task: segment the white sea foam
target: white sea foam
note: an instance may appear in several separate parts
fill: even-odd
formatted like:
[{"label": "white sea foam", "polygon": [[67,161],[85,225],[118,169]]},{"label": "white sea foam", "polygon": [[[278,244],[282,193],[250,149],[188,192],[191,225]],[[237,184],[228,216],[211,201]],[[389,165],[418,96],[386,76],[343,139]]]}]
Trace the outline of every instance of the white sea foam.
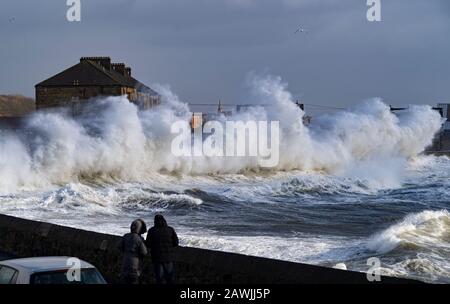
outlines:
[{"label": "white sea foam", "polygon": [[333,268],[341,270],[347,270],[347,267],[345,263],[337,263],[337,264],[333,266]]},{"label": "white sea foam", "polygon": [[200,206],[203,202],[201,199],[195,198],[185,194],[176,194],[154,193],[148,193],[141,197],[129,197],[122,202],[123,207],[128,208],[132,208],[143,211],[143,210],[158,211],[173,207],[181,207],[185,206],[190,207]]},{"label": "white sea foam", "polygon": [[[129,223],[134,217],[159,212],[169,212],[173,208],[193,209],[205,207],[202,195],[213,195],[232,201],[264,202],[269,209],[275,196],[342,195],[376,194],[379,190],[399,188],[404,178],[413,185],[429,184],[447,184],[450,161],[446,158],[416,156],[429,144],[442,122],[439,114],[428,106],[415,106],[396,117],[381,100],[368,101],[345,111],[314,118],[310,127],[302,124],[303,111],[294,104],[285,84],[277,77],[256,77],[251,80],[253,94],[259,103],[274,105],[267,109],[260,107],[236,115],[231,119],[279,120],[281,129],[280,164],[271,170],[258,168],[252,158],[213,159],[205,157],[174,157],[170,152],[172,135],[169,127],[178,119],[190,120],[189,108],[165,86],[156,88],[163,96],[163,105],[151,110],[141,112],[124,97],[109,97],[91,104],[87,112],[76,118],[68,116],[64,113],[36,113],[29,118],[24,128],[14,132],[0,131],[0,212],[13,215],[103,232],[120,234],[129,230]],[[232,236],[204,230],[194,234],[195,224],[184,228],[182,222],[176,223],[182,242],[186,245],[303,262],[335,264],[344,260],[349,269],[353,269],[352,260],[355,256],[361,259],[361,250],[369,249],[380,254],[400,248],[431,248],[438,251],[436,256],[409,257],[385,267],[387,272],[400,275],[417,270],[446,274],[447,261],[436,262],[449,254],[449,218],[447,211],[426,211],[408,217],[370,239],[365,249],[365,240],[314,235],[295,237],[271,236]],[[432,196],[449,194],[444,186],[428,191]],[[197,187],[205,192],[184,191]],[[311,203],[330,202],[315,200]]]},{"label": "white sea foam", "polygon": [[356,248],[355,241],[349,240],[342,238],[326,238],[316,237],[311,235],[299,237],[291,237],[287,238],[271,236],[221,236],[212,231],[203,231],[201,233],[190,231],[184,231],[181,240],[183,245],[202,248],[213,249],[224,251],[284,260],[317,264],[331,262],[338,260],[346,260],[355,253]]},{"label": "white sea foam", "polygon": [[434,211],[426,210],[421,212],[408,215],[400,222],[391,226],[370,238],[367,244],[367,249],[376,253],[389,256],[390,253],[396,252],[405,258],[400,259],[384,258],[384,264],[379,270],[382,275],[410,277],[432,282],[434,281],[449,282],[450,274],[450,266],[448,262],[448,257],[450,253],[450,215],[447,210]]},{"label": "white sea foam", "polygon": [[[9,134],[2,133],[0,144],[0,192],[7,193],[19,190],[30,189],[77,181],[81,177],[99,177],[133,181],[144,180],[159,172],[190,174],[235,173],[260,170],[253,158],[174,157],[170,152],[171,141],[170,126],[175,120],[182,119],[188,120],[190,116],[188,107],[179,101],[177,97],[165,87],[160,87],[164,105],[148,111],[141,112],[124,97],[109,97],[92,104],[88,112],[75,119],[62,113],[35,113],[28,121],[24,130]],[[439,114],[428,106],[413,106],[398,117],[391,113],[388,106],[378,100],[369,101],[346,111],[316,118],[310,128],[302,124],[303,111],[295,105],[286,85],[277,77],[253,77],[253,93],[261,103],[274,105],[268,110],[258,108],[237,115],[236,119],[279,120],[281,125],[280,152],[280,164],[272,170],[318,170],[345,175],[373,179],[374,187],[397,186],[401,168],[389,166],[382,169],[380,165],[390,160],[403,160],[424,150],[440,127],[442,122]]]},{"label": "white sea foam", "polygon": [[442,248],[450,251],[450,216],[447,210],[435,211],[426,210],[416,214],[411,214],[407,216],[399,223],[393,225],[372,237],[368,244],[368,249],[381,253],[386,253],[392,251],[400,246],[406,248],[435,248],[437,244]]}]

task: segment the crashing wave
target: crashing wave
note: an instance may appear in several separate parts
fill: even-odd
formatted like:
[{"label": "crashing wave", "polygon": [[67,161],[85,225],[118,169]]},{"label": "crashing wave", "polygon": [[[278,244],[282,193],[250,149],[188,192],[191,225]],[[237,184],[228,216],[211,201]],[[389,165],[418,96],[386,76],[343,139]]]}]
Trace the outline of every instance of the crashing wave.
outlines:
[{"label": "crashing wave", "polygon": [[367,246],[369,250],[375,251],[382,254],[392,251],[400,247],[404,249],[429,248],[433,248],[437,244],[450,252],[450,215],[447,210],[435,211],[426,210],[419,213],[409,215],[399,223],[393,225],[372,237]]},{"label": "crashing wave", "polygon": [[[164,98],[163,105],[150,110],[141,112],[124,97],[109,97],[96,102],[91,102],[86,111],[77,117],[70,117],[63,113],[37,112],[31,116],[21,130],[0,133],[0,192],[7,193],[22,189],[74,182],[79,178],[100,177],[132,181],[144,180],[157,173],[186,174],[211,174],[238,173],[261,170],[253,157],[220,158],[200,157],[175,157],[171,152],[171,124],[177,120],[189,120],[191,115],[186,104],[181,103],[175,95],[164,88],[160,88]],[[351,171],[362,174],[351,168],[357,164],[371,163],[370,168],[376,168],[390,159],[406,159],[419,153],[431,144],[434,134],[440,129],[442,121],[440,115],[429,106],[413,106],[399,116],[394,115],[386,104],[378,100],[369,101],[348,110],[316,118],[310,126],[303,125],[302,120],[304,113],[293,101],[286,85],[277,77],[255,77],[252,82],[254,94],[261,103],[273,105],[270,109],[254,108],[226,119],[245,120],[276,120],[280,122],[280,163],[271,170],[314,170],[335,173]]]},{"label": "crashing wave", "polygon": [[138,197],[129,198],[121,203],[122,207],[127,209],[148,210],[154,210],[158,209],[161,210],[171,208],[194,207],[201,205],[203,202],[201,199],[195,198],[185,194],[181,194],[151,193],[147,193],[145,196],[140,198]]}]

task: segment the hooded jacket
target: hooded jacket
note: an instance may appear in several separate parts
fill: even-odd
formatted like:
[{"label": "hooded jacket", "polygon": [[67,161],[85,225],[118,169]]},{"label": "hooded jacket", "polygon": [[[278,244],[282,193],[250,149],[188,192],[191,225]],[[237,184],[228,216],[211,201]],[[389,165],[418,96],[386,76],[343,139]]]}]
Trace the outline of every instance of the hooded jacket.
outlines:
[{"label": "hooded jacket", "polygon": [[121,271],[122,276],[140,276],[142,272],[142,264],[144,256],[146,256],[148,252],[141,234],[145,233],[147,229],[144,221],[139,219],[132,222],[130,229],[130,233],[124,235],[119,243],[119,250],[123,253],[122,272]]},{"label": "hooded jacket", "polygon": [[150,249],[152,261],[155,263],[172,262],[174,257],[174,248],[178,246],[179,242],[177,235],[174,229],[167,225],[166,221],[162,215],[155,215],[154,226],[149,230],[147,234],[146,245]]}]

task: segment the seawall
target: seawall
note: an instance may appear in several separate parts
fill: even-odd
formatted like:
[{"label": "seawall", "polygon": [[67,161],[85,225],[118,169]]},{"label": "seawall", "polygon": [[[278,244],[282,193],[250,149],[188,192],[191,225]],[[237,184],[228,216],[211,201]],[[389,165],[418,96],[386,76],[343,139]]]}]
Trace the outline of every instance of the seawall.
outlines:
[{"label": "seawall", "polygon": [[[209,250],[186,247],[178,247],[175,256],[175,262],[177,283],[196,284],[271,284],[284,283],[288,284],[311,283],[369,283],[364,273],[340,270],[304,264]],[[122,256],[116,247],[120,237],[35,221],[18,218],[4,215],[0,215],[0,252],[17,257],[46,256],[73,256],[88,261],[99,269],[109,283],[118,283]],[[145,282],[153,283],[153,276],[150,258],[148,258],[144,266]],[[420,283],[412,280],[387,277],[382,277],[381,283]]]}]

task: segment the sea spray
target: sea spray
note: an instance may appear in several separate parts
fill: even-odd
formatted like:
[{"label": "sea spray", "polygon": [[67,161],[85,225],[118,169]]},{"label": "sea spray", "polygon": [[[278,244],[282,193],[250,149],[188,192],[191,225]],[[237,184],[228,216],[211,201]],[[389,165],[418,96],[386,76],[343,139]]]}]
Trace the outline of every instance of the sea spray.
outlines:
[{"label": "sea spray", "polygon": [[426,210],[419,213],[408,215],[400,222],[391,226],[385,230],[373,236],[368,243],[368,249],[381,253],[386,253],[395,249],[400,246],[407,247],[415,247],[432,248],[434,244],[438,244],[450,246],[450,215],[447,210],[434,211]]},{"label": "sea spray", "polygon": [[[166,87],[158,87],[163,96],[163,105],[141,112],[124,97],[107,97],[101,100],[91,102],[79,116],[71,117],[63,112],[37,112],[30,117],[23,129],[9,134],[1,133],[0,150],[0,192],[5,193],[17,190],[66,183],[89,177],[111,178],[127,181],[144,180],[159,172],[182,174],[210,174],[256,172],[261,170],[252,157],[177,157],[170,153],[171,140],[170,127],[173,122],[180,119],[189,120],[191,115],[188,108]],[[303,111],[295,105],[285,83],[279,77],[265,76],[254,76],[251,82],[253,95],[263,104],[271,104],[269,108],[256,107],[222,120],[275,120],[280,122],[280,163],[271,171],[286,170],[319,170],[331,173],[345,172],[345,169],[358,163],[370,162],[382,164],[387,160],[409,158],[424,150],[432,141],[434,134],[440,129],[442,121],[440,115],[428,106],[413,106],[397,117],[381,100],[371,100],[342,112],[315,118],[309,127],[302,124]]]},{"label": "sea spray", "polygon": [[[377,233],[368,239],[367,248],[373,255],[374,251],[379,256],[383,257],[384,266],[381,269],[383,275],[411,277],[432,282],[435,281],[450,282],[450,267],[448,258],[450,253],[450,216],[447,210],[424,210],[420,212],[407,215],[403,220],[393,224],[386,229]],[[392,256],[401,257],[393,260]]]}]

